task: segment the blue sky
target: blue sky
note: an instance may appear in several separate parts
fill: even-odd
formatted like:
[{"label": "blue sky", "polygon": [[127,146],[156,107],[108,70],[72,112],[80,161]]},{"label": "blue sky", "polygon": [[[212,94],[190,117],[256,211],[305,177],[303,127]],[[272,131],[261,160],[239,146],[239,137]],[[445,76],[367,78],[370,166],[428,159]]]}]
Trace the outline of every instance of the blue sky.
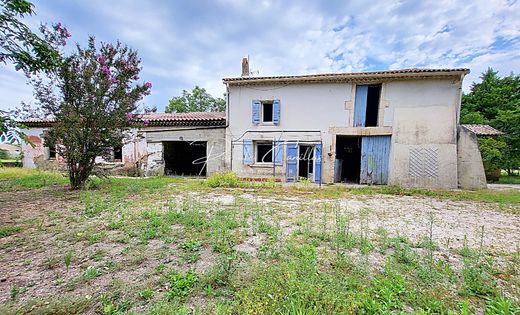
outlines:
[{"label": "blue sky", "polygon": [[[226,91],[221,79],[240,75],[242,57],[249,55],[251,69],[260,75],[283,75],[380,70],[416,67],[468,67],[473,72],[465,78],[464,90],[468,91],[470,86],[487,67],[492,67],[503,75],[520,72],[520,1],[510,0],[454,1],[450,0],[372,1],[355,0],[344,1],[244,1],[240,0],[178,1],[91,0],[87,1],[47,0],[34,2],[37,15],[26,21],[35,28],[39,22],[59,22],[66,25],[72,35],[66,51],[72,49],[76,41],[84,46],[89,35],[94,35],[100,41],[112,42],[119,40],[137,50],[142,60],[141,80],[153,82],[152,94],[143,101],[162,112],[170,99],[197,85],[204,87],[215,96],[221,96]],[[0,67],[0,109],[11,109],[22,101],[33,102],[32,89],[22,74],[15,71],[11,64]]]}]

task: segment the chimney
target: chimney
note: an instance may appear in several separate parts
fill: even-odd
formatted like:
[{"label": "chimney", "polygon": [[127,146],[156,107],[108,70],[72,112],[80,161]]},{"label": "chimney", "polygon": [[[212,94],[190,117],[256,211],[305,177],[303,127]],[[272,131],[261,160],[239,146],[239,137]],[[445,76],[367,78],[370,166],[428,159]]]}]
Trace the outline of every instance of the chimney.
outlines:
[{"label": "chimney", "polygon": [[249,64],[248,57],[244,57],[242,61],[242,72],[241,76],[244,77],[248,77],[250,73],[249,66]]}]

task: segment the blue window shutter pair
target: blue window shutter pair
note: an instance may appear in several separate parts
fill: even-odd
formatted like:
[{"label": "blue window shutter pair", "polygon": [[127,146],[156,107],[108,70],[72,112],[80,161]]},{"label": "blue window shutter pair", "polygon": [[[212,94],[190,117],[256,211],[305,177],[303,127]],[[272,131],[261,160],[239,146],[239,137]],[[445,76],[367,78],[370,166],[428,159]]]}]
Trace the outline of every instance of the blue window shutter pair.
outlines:
[{"label": "blue window shutter pair", "polygon": [[316,144],[315,147],[315,161],[314,170],[315,168],[314,181],[316,183],[321,183],[321,168],[322,162],[321,164],[322,158],[322,145],[320,144]]},{"label": "blue window shutter pair", "polygon": [[354,127],[365,127],[366,117],[367,106],[367,102],[368,86],[364,85],[357,85],[355,94],[354,115]]},{"label": "blue window shutter pair", "polygon": [[253,141],[248,139],[244,139],[243,142],[243,162],[245,165],[249,165],[253,164]]},{"label": "blue window shutter pair", "polygon": [[280,100],[277,99],[273,101],[273,122],[275,125],[279,125],[280,121]]},{"label": "blue window shutter pair", "polygon": [[282,165],[283,155],[283,141],[273,141],[274,159],[275,165]]},{"label": "blue window shutter pair", "polygon": [[[261,110],[261,102],[258,100],[253,100],[252,103],[252,123],[257,126],[260,122]],[[279,125],[280,121],[280,100],[277,99],[273,101],[273,124],[278,125]]]},{"label": "blue window shutter pair", "polygon": [[252,122],[254,125],[258,125],[260,123],[260,119],[261,103],[259,100],[253,100],[252,103]]},{"label": "blue window shutter pair", "polygon": [[288,142],[286,146],[287,147],[286,152],[286,162],[287,166],[286,173],[286,180],[289,182],[296,182],[297,180],[298,173],[297,173],[298,151],[298,143],[294,142]]}]

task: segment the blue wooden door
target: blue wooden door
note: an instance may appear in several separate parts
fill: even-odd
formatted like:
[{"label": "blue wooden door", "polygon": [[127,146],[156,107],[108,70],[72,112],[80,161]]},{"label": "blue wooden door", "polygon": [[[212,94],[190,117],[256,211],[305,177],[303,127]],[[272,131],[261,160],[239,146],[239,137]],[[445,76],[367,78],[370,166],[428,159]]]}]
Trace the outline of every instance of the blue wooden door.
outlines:
[{"label": "blue wooden door", "polygon": [[360,183],[365,184],[387,184],[388,178],[388,171],[391,136],[367,136],[362,138],[361,151],[361,160]]},{"label": "blue wooden door", "polygon": [[366,118],[367,104],[367,100],[368,86],[364,85],[357,85],[355,94],[354,115],[354,127],[365,127]]},{"label": "blue wooden door", "polygon": [[286,154],[286,163],[287,167],[286,172],[286,180],[289,182],[295,182],[297,181],[298,171],[297,167],[298,157],[298,143],[294,142],[288,142],[286,146],[287,147]]},{"label": "blue wooden door", "polygon": [[316,144],[315,147],[315,152],[314,157],[315,155],[314,164],[315,162],[314,169],[314,182],[317,183],[321,183],[321,173],[322,149],[322,145],[320,144]]}]

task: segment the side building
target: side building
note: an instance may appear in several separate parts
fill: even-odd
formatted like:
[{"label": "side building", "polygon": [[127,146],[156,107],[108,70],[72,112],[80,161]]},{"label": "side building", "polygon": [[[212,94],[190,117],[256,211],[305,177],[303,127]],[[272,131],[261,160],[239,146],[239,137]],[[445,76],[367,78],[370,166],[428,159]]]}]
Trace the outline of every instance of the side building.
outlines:
[{"label": "side building", "polygon": [[[140,174],[145,176],[160,175],[206,176],[218,171],[224,171],[224,159],[226,118],[224,113],[216,113],[199,112],[195,113],[151,113],[141,115],[141,119],[148,121],[148,126],[139,129],[134,128],[127,131],[122,147],[112,148],[108,157],[100,157],[96,159],[97,167],[115,174]],[[32,145],[28,144],[22,144],[23,164],[25,168],[56,169],[64,168],[63,160],[57,153],[56,147],[45,147],[43,138],[46,130],[55,122],[51,119],[34,119],[20,122],[27,127],[24,131]]]}]

